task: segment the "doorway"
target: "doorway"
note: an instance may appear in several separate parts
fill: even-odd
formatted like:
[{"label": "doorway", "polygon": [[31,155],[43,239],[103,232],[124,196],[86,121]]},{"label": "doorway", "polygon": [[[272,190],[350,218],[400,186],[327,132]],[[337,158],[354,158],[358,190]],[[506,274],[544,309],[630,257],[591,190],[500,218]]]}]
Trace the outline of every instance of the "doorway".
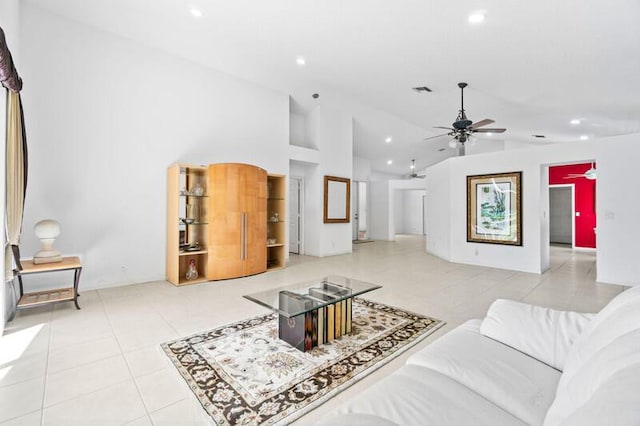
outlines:
[{"label": "doorway", "polygon": [[352,190],[352,241],[359,241],[368,240],[368,216],[367,187],[367,182],[355,181]]},{"label": "doorway", "polygon": [[301,254],[302,250],[303,220],[303,204],[304,182],[303,178],[297,177],[290,177],[289,182],[289,253]]},{"label": "doorway", "polygon": [[549,220],[550,238],[549,240],[551,244],[561,244],[575,247],[575,232],[574,217],[575,215],[574,184],[569,184],[565,185],[549,185]]}]

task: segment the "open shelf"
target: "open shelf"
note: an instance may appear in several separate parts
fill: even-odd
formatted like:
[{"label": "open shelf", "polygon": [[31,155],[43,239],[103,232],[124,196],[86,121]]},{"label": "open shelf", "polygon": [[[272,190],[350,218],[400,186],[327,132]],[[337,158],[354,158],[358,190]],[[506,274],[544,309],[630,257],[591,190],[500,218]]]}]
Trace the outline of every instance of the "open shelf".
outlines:
[{"label": "open shelf", "polygon": [[[284,241],[286,241],[286,228],[285,224],[286,220],[286,178],[282,175],[268,175],[267,223],[267,238],[273,238],[278,242],[275,244],[267,244],[267,269],[270,270],[284,268],[286,263],[286,254]],[[271,219],[277,217],[276,221]]]},{"label": "open shelf", "polygon": [[61,289],[57,289],[37,292],[27,293],[22,296],[18,302],[17,306],[20,308],[23,307],[35,306],[55,302],[74,300],[74,288],[63,288]]}]

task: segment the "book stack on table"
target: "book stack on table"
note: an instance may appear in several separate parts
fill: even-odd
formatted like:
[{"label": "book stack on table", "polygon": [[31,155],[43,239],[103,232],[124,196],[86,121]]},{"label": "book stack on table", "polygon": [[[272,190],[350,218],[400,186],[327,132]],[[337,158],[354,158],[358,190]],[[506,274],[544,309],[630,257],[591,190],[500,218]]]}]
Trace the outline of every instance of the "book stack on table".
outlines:
[{"label": "book stack on table", "polygon": [[[308,289],[308,294],[300,294],[289,291],[280,291],[279,296],[280,311],[292,311],[308,310],[307,312],[291,317],[287,317],[281,314],[279,318],[279,337],[283,340],[302,351],[307,351],[321,344],[327,343],[346,334],[351,333],[352,325],[352,301],[350,289],[326,282],[316,287]],[[316,308],[318,304],[327,304]]]}]

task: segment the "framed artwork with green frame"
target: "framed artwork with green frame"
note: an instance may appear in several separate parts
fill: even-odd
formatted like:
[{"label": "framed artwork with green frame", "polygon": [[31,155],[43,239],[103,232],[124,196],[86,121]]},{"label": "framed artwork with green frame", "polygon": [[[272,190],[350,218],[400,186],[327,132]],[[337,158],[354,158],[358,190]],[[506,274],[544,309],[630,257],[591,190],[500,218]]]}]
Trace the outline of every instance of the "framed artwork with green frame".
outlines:
[{"label": "framed artwork with green frame", "polygon": [[522,172],[503,173],[467,176],[467,241],[472,242],[522,246]]}]

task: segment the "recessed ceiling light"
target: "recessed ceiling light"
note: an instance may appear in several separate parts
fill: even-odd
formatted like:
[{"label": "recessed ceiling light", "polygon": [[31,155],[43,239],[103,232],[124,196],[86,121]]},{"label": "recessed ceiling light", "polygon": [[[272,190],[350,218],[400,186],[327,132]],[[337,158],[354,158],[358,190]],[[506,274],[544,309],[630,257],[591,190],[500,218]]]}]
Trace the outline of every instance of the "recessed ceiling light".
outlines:
[{"label": "recessed ceiling light", "polygon": [[203,12],[200,10],[194,7],[193,6],[190,10],[191,15],[194,17],[198,18],[203,16]]},{"label": "recessed ceiling light", "polygon": [[385,140],[386,143],[390,143],[392,142],[392,138],[391,137],[387,137]]},{"label": "recessed ceiling light", "polygon": [[296,59],[296,64],[300,66],[302,66],[306,65],[306,61],[304,57],[300,56],[299,55]]},{"label": "recessed ceiling light", "polygon": [[468,17],[468,22],[474,24],[480,23],[484,21],[485,19],[485,13],[481,12],[477,12],[472,14]]},{"label": "recessed ceiling light", "polygon": [[387,163],[387,165],[390,165],[394,162],[392,160],[388,160]]},{"label": "recessed ceiling light", "polygon": [[581,123],[581,120],[579,119],[572,119],[571,121],[570,119],[570,124],[575,125],[577,125]]},{"label": "recessed ceiling light", "polygon": [[488,136],[492,136],[492,133],[490,132],[484,133]]},{"label": "recessed ceiling light", "polygon": [[587,140],[590,138],[586,135],[581,135],[579,139],[582,140]]}]

